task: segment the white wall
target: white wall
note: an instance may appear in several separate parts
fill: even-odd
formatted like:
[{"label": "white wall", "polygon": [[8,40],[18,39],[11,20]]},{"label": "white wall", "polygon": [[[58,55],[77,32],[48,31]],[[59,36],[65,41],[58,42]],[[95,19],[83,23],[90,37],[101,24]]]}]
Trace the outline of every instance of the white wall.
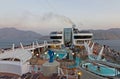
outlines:
[{"label": "white wall", "polygon": [[0,72],[9,73],[18,74],[16,75],[21,75],[25,73],[29,72],[29,64],[28,66],[29,62],[24,63],[24,64],[19,62],[18,64],[18,62],[6,61],[0,61]]},{"label": "white wall", "polygon": [[22,73],[21,71],[21,75],[30,71],[30,67],[29,62],[25,62],[21,67]]},{"label": "white wall", "polygon": [[4,63],[6,64],[2,63],[0,63],[0,72],[3,72],[16,74],[20,75],[21,73],[21,67],[19,65],[9,64]]}]

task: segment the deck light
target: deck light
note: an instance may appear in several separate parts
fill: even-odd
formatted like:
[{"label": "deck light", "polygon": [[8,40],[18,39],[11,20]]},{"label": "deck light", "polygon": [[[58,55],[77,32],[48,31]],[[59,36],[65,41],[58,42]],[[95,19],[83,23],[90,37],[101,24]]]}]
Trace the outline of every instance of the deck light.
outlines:
[{"label": "deck light", "polygon": [[35,52],[32,51],[31,53],[33,54]]},{"label": "deck light", "polygon": [[79,71],[78,74],[79,75],[81,76],[82,74],[83,73]]},{"label": "deck light", "polygon": [[38,56],[40,54],[35,54]]},{"label": "deck light", "polygon": [[57,53],[57,58],[59,56]]},{"label": "deck light", "polygon": [[82,72],[78,71],[77,75],[78,73],[78,79],[81,79]]},{"label": "deck light", "polygon": [[74,55],[74,53],[71,54]]},{"label": "deck light", "polygon": [[47,52],[44,53],[47,54]]}]

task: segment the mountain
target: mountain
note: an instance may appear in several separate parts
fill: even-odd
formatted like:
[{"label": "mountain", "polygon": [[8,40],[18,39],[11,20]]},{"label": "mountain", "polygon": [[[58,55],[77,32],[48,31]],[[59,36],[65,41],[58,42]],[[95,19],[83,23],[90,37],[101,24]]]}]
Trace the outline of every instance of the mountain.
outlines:
[{"label": "mountain", "polygon": [[35,32],[29,31],[17,30],[19,29],[13,28],[4,28],[0,29],[0,40],[14,40],[12,41],[17,40],[25,40],[36,39],[40,39],[40,38],[42,35]]},{"label": "mountain", "polygon": [[[42,40],[47,39],[48,41],[49,37],[50,36],[42,36],[41,34],[31,31],[27,31],[19,30],[15,28],[4,28],[0,29],[0,40],[8,40],[17,41],[15,40],[19,41],[23,40],[21,41],[32,40],[37,40],[35,39],[39,40]],[[94,34],[93,37],[93,39],[97,39],[101,40],[101,39],[105,40],[116,39],[120,39],[120,28],[111,28],[113,29],[103,30],[88,30]]]},{"label": "mountain", "polygon": [[[104,30],[88,30],[93,33],[93,39],[100,40],[120,40],[120,28],[110,28],[112,29]],[[42,38],[46,39],[49,39],[49,36],[45,36]]]},{"label": "mountain", "polygon": [[96,39],[109,40],[113,40],[111,39],[115,40],[120,39],[120,28],[110,28],[112,29],[104,30],[90,30],[94,35],[94,37],[92,38]]}]

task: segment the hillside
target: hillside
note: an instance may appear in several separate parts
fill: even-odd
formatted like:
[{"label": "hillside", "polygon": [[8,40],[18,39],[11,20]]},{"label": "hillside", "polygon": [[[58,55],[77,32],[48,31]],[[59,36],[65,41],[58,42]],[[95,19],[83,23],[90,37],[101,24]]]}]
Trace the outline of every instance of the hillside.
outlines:
[{"label": "hillside", "polygon": [[[37,40],[49,39],[49,36],[42,36],[41,34],[31,31],[27,31],[19,30],[15,28],[3,28],[1,29],[0,30],[0,40],[10,40],[14,41],[19,40],[17,41],[21,40],[19,41],[24,40],[22,41],[27,40],[32,40],[39,39]],[[105,30],[90,30],[94,35],[93,39],[97,39],[102,40],[100,39],[105,40],[110,40],[115,39],[113,40],[120,39],[120,28],[111,28],[113,29]]]},{"label": "hillside", "polygon": [[19,40],[24,40],[35,39],[39,39],[41,36],[42,35],[35,32],[29,31],[27,31],[19,30],[15,28],[4,28],[0,29],[0,40],[14,40],[12,41],[16,40],[14,41]]},{"label": "hillside", "polygon": [[113,40],[111,39],[115,40],[120,39],[120,28],[111,28],[113,29],[103,30],[90,30],[94,35],[94,39],[98,39],[109,40]]}]

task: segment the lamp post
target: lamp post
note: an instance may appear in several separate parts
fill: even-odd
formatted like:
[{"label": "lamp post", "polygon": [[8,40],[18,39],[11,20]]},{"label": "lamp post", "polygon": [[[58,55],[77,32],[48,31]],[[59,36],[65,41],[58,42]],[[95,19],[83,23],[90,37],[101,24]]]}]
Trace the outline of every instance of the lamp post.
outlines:
[{"label": "lamp post", "polygon": [[81,79],[82,72],[78,71],[77,75],[78,73],[78,79]]}]

